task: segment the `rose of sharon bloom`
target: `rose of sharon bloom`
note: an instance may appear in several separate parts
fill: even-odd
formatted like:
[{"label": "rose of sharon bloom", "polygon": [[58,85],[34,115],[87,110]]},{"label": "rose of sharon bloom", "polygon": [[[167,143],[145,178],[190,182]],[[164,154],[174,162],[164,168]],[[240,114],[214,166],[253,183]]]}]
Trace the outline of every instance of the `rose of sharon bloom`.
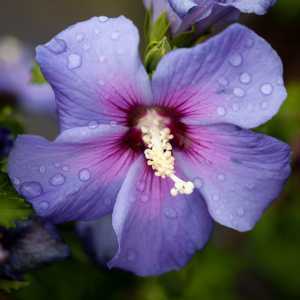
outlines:
[{"label": "rose of sharon bloom", "polygon": [[28,111],[38,113],[54,113],[56,109],[54,95],[51,87],[47,84],[31,84],[31,70],[33,62],[30,52],[20,41],[13,37],[5,37],[0,39],[0,107],[3,103],[8,104],[13,99],[17,100],[18,104]]},{"label": "rose of sharon bloom", "polygon": [[109,263],[109,267],[120,267],[142,275],[153,275],[179,268],[186,264],[196,250],[200,249],[206,244],[212,229],[212,220],[240,231],[250,230],[273,199],[277,197],[290,172],[289,161],[290,151],[287,145],[271,137],[247,130],[268,121],[278,110],[286,97],[282,76],[282,65],[279,57],[267,42],[245,27],[235,24],[219,35],[191,49],[181,49],[171,52],[162,59],[151,81],[140,59],[138,51],[139,37],[136,27],[124,17],[110,19],[101,15],[77,24],[59,34],[48,43],[37,48],[37,59],[45,76],[54,89],[60,118],[61,133],[53,143],[41,137],[26,135],[19,137],[9,159],[9,175],[16,188],[33,206],[38,214],[56,223],[74,220],[90,220],[112,213],[113,227],[118,239],[118,251]]},{"label": "rose of sharon bloom", "polygon": [[[180,32],[189,28],[193,24],[197,23],[197,29],[198,33],[201,33],[211,26],[220,26],[237,20],[241,12],[246,13],[254,13],[260,15],[265,14],[269,8],[275,4],[276,0],[144,0],[144,4],[148,8],[152,7],[154,12],[153,16],[154,20],[165,10],[168,14],[170,19],[173,32]],[[177,16],[174,16],[174,11]]]}]

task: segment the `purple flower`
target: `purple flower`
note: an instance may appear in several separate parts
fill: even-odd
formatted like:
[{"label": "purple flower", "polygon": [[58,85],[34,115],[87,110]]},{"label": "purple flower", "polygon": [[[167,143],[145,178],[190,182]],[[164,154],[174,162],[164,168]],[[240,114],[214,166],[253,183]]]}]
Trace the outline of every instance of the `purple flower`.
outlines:
[{"label": "purple flower", "polygon": [[6,128],[0,127],[0,160],[8,155],[13,145],[13,142],[14,138],[11,131],[10,130]]},{"label": "purple flower", "polygon": [[290,150],[287,145],[273,138],[247,130],[265,122],[274,116],[287,96],[282,77],[282,65],[279,57],[269,44],[250,30],[240,25],[234,25],[215,37],[193,48],[175,50],[163,57],[150,81],[138,54],[139,39],[137,30],[131,22],[123,17],[109,19],[101,16],[77,24],[59,34],[48,43],[37,48],[37,59],[45,76],[52,86],[56,96],[62,133],[52,142],[40,137],[26,135],[18,137],[9,159],[9,175],[16,188],[33,206],[39,215],[56,222],[75,220],[91,220],[111,213],[113,226],[118,242],[118,251],[109,263],[109,267],[120,267],[141,275],[152,275],[180,268],[185,265],[195,252],[206,244],[212,229],[212,220],[240,231],[250,230],[274,198],[278,196],[290,172],[289,162]]},{"label": "purple flower", "polygon": [[0,227],[1,240],[0,241],[0,278],[6,277],[10,279],[22,279],[24,273],[35,269],[47,263],[64,260],[69,256],[70,252],[68,247],[61,239],[54,225],[37,219],[27,221],[17,222],[16,228],[8,229]]},{"label": "purple flower", "polygon": [[[269,8],[275,4],[276,0],[143,0],[147,8],[153,7],[154,14],[153,16],[155,20],[164,10],[167,11],[171,22],[173,32],[180,32],[185,30],[197,22],[197,30],[200,34],[211,26],[217,26],[232,22],[238,19],[240,12],[247,13],[254,13],[260,15],[265,14]],[[174,16],[174,11],[177,16]]]},{"label": "purple flower", "polygon": [[8,37],[0,39],[0,99],[6,102],[10,101],[15,98],[19,104],[27,111],[39,113],[54,113],[56,109],[54,95],[51,87],[47,84],[43,84],[39,85],[30,83],[31,79],[31,71],[33,60],[28,49],[24,46],[16,39],[12,37]]}]

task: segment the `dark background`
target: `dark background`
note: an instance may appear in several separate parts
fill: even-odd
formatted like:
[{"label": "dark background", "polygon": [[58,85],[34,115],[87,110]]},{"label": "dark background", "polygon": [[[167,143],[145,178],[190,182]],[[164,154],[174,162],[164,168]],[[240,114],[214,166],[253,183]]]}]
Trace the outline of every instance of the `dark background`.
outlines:
[{"label": "dark background", "polygon": [[[254,229],[248,233],[240,233],[217,226],[213,237],[204,251],[199,252],[187,266],[179,272],[173,272],[160,277],[150,278],[139,278],[128,273],[120,271],[108,271],[95,265],[84,253],[76,237],[72,232],[72,225],[62,226],[61,231],[65,239],[72,245],[73,257],[67,261],[43,268],[26,276],[30,286],[10,295],[0,294],[0,299],[34,300],[47,299],[92,299],[183,300],[188,299],[219,300],[278,299],[283,300],[300,299],[300,70],[300,42],[299,38],[300,20],[300,0],[279,0],[276,6],[265,16],[244,16],[241,20],[269,41],[282,57],[285,67],[285,77],[289,96],[278,115],[259,130],[288,142],[293,147],[293,173],[279,200],[274,203]],[[32,47],[45,42],[68,25],[95,15],[117,16],[123,14],[131,18],[142,29],[144,14],[142,0],[112,0],[108,1],[96,0],[1,0],[0,13],[0,35],[15,35]],[[28,132],[55,135],[56,128],[53,122],[27,116]]]}]

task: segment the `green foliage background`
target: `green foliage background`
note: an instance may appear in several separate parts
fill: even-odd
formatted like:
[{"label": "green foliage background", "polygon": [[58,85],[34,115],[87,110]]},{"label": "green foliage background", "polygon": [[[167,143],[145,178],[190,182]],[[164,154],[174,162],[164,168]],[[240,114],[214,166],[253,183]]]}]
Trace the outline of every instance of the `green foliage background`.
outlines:
[{"label": "green foliage background", "polygon": [[[61,226],[61,231],[65,239],[72,247],[72,256],[69,260],[51,265],[29,274],[25,280],[31,283],[26,287],[10,294],[0,293],[0,299],[19,300],[32,300],[49,299],[62,300],[99,299],[112,300],[116,299],[145,300],[191,300],[195,299],[216,300],[246,300],[260,299],[285,300],[300,299],[300,71],[300,43],[296,33],[300,30],[300,1],[292,0],[280,0],[271,12],[265,17],[245,17],[244,21],[271,42],[274,48],[278,50],[284,61],[287,87],[289,96],[278,115],[267,124],[258,130],[288,142],[293,147],[293,173],[279,200],[271,206],[253,231],[246,233],[240,233],[218,226],[213,237],[204,251],[198,253],[186,267],[178,272],[173,272],[160,277],[146,278],[139,278],[128,273],[116,270],[108,271],[95,265],[86,255],[73,232],[72,226]],[[142,25],[142,7],[140,1],[117,1],[112,1],[107,7],[98,0],[100,8],[101,4],[105,9],[101,14],[115,14],[121,9]],[[73,4],[71,15],[74,21],[83,17],[82,7],[96,7],[95,1],[75,1],[65,0],[56,6],[62,5],[61,15],[68,15],[65,6]],[[29,1],[33,6],[36,14],[46,1]],[[58,30],[53,23],[58,17],[53,15],[53,20],[49,17],[44,21],[52,26],[54,35]],[[98,8],[95,12],[91,10],[89,14],[100,14]],[[39,36],[39,31],[32,40]],[[69,14],[66,19],[71,20]]]}]

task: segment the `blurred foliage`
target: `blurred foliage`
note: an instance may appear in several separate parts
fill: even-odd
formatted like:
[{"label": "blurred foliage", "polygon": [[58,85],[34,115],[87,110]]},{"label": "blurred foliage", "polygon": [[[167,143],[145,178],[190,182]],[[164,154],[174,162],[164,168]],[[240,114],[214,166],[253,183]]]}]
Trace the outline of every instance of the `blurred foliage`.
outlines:
[{"label": "blurred foliage", "polygon": [[24,199],[20,197],[12,186],[7,174],[0,172],[0,225],[6,227],[15,227],[15,220],[25,220],[31,215],[32,211],[30,207]]},{"label": "blurred foliage", "polygon": [[37,84],[43,84],[47,82],[43,75],[39,66],[37,63],[35,63],[31,71],[32,76],[31,81],[32,83]]}]

